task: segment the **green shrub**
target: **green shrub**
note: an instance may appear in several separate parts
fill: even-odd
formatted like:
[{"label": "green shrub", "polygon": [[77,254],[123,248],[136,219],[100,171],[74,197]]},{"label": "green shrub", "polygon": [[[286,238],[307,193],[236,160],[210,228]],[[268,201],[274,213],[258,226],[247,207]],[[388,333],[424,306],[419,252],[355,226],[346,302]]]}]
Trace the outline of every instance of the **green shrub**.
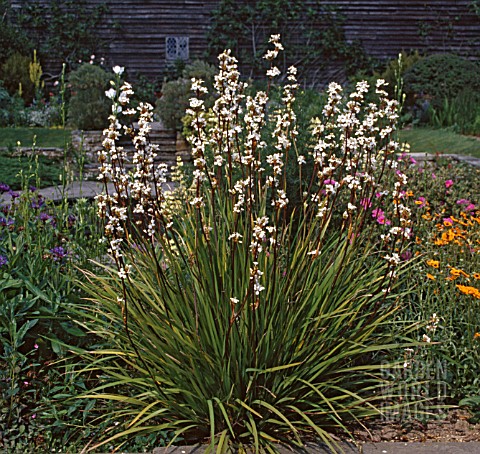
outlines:
[{"label": "green shrub", "polygon": [[419,100],[428,102],[436,109],[441,107],[445,99],[454,99],[462,92],[467,90],[473,93],[480,91],[480,68],[478,64],[456,55],[450,54],[441,54],[423,58],[413,65],[404,75],[404,91],[407,96],[407,103],[412,104]]},{"label": "green shrub", "polygon": [[33,100],[35,95],[35,87],[30,78],[30,65],[31,61],[29,57],[16,53],[8,58],[2,67],[0,76],[4,81],[4,86],[12,96],[18,94],[23,98],[26,104],[30,104]]},{"label": "green shrub", "polygon": [[0,81],[0,126],[22,126],[27,124],[27,114],[25,108],[23,99],[18,94],[13,96],[10,95],[3,85],[3,81]]},{"label": "green shrub", "polygon": [[[156,112],[165,126],[170,129],[180,130],[182,126],[181,120],[184,115],[189,103],[191,84],[191,78],[201,79],[205,81],[206,86],[210,93],[212,93],[215,68],[211,65],[202,61],[195,61],[185,67],[181,78],[171,81],[165,83],[162,88],[162,95],[156,103]],[[213,98],[209,97],[206,101],[207,108],[213,106]]]},{"label": "green shrub", "polygon": [[110,102],[105,95],[105,91],[109,89],[109,82],[111,75],[99,66],[89,64],[85,63],[75,70],[70,73],[68,77],[68,82],[71,89],[71,96],[68,109],[68,124],[79,129],[91,129],[95,130],[102,129],[108,124],[107,118],[111,111]]}]

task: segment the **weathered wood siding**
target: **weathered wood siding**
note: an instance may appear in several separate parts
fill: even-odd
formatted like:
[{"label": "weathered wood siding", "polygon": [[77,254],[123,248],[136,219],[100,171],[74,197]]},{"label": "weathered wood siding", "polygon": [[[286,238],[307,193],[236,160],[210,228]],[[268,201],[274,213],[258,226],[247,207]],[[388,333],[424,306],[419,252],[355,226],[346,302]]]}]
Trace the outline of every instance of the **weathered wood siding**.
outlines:
[{"label": "weathered wood siding", "polygon": [[346,17],[345,29],[346,40],[359,40],[369,55],[381,58],[394,57],[402,50],[418,49],[430,53],[444,53],[449,52],[462,54],[471,57],[480,58],[480,19],[470,7],[471,0],[439,0],[423,1],[411,0],[397,1],[389,0],[369,1],[329,1],[333,5],[337,5]]},{"label": "weathered wood siding", "polygon": [[[321,4],[336,6],[345,16],[344,32],[347,40],[360,42],[369,55],[379,58],[393,58],[402,50],[418,49],[427,53],[454,52],[478,59],[480,55],[480,19],[470,8],[471,0],[435,0],[429,1],[409,0],[397,1],[391,0],[365,1],[326,0]],[[87,0],[90,5],[106,4],[111,10],[103,26],[93,32],[110,41],[105,57],[108,64],[126,66],[130,74],[140,73],[152,78],[161,76],[166,66],[165,36],[188,36],[190,59],[201,58],[204,54],[207,44],[206,36],[213,11],[219,0],[136,0]],[[13,7],[20,7],[22,0],[11,0]],[[239,4],[250,0],[238,0]],[[49,0],[38,0],[45,3]],[[309,0],[304,3],[314,3]]]}]

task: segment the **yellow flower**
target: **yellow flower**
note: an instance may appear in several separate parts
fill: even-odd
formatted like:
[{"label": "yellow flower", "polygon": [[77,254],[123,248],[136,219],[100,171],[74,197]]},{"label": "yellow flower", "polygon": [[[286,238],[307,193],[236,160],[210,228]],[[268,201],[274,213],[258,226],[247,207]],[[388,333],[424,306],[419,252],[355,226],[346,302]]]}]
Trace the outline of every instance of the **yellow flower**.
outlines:
[{"label": "yellow flower", "polygon": [[436,277],[429,273],[428,274],[427,272],[426,277],[431,280],[436,280]]},{"label": "yellow flower", "polygon": [[430,266],[434,268],[439,268],[440,262],[436,260],[429,260],[426,262],[428,266]]},{"label": "yellow flower", "polygon": [[474,335],[474,339],[480,338],[480,333],[478,332],[477,331]]},{"label": "yellow flower", "polygon": [[470,295],[474,297],[475,298],[480,299],[480,290],[474,287],[457,284],[456,286],[459,290],[461,292],[467,295]]},{"label": "yellow flower", "polygon": [[474,279],[479,280],[480,278],[480,273],[473,273],[472,276]]}]

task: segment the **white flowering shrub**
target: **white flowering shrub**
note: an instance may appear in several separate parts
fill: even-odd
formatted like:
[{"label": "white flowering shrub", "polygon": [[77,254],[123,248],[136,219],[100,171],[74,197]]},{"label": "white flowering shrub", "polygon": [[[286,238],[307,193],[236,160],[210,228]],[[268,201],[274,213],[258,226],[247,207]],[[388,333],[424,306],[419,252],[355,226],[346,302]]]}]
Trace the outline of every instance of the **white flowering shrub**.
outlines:
[{"label": "white flowering shrub", "polygon": [[[111,342],[111,347],[92,356],[92,369],[99,368],[112,380],[96,390],[101,397],[128,404],[128,409],[119,404],[117,415],[127,418],[112,430],[112,438],[165,430],[186,441],[228,445],[254,444],[256,450],[274,443],[301,444],[314,435],[334,446],[329,430],[346,429],[349,421],[378,412],[376,405],[381,403],[382,368],[377,351],[395,348],[384,325],[397,307],[395,288],[402,244],[410,237],[409,209],[403,204],[405,176],[395,167],[397,104],[387,98],[380,81],[374,88],[380,100],[375,105],[364,101],[369,86],[362,81],[348,97],[336,83],[330,85],[322,117],[312,120],[312,147],[298,150],[295,106],[296,69],[288,69],[281,105],[269,106],[269,91],[247,95],[234,58],[228,50],[219,56],[219,71],[215,78],[216,101],[211,115],[207,116],[202,98],[207,92],[201,80],[193,80],[189,114],[193,133],[190,139],[194,166],[191,186],[185,187],[185,177],[175,191],[166,190],[167,167],[155,165],[156,146],[147,139],[153,110],[147,103],[138,106],[138,131],[123,123],[137,112],[128,107],[133,88],[126,82],[107,92],[114,102],[100,157],[100,180],[114,185],[97,199],[114,268],[106,267],[107,276],[89,276],[93,304],[89,304],[92,331]],[[293,152],[300,170],[309,165],[312,178],[297,188],[302,204],[291,207],[284,169]],[[265,58],[273,64],[268,71],[269,87],[280,73],[273,63],[282,47],[276,35]],[[131,135],[136,151],[130,159],[116,143],[122,134]],[[117,392],[125,384],[124,395]]]}]

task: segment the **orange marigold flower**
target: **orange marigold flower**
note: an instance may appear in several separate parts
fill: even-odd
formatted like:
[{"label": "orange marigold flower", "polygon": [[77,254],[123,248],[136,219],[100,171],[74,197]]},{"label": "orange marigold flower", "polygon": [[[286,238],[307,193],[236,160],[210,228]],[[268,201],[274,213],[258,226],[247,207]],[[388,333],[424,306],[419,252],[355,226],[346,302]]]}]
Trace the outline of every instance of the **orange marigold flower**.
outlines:
[{"label": "orange marigold flower", "polygon": [[430,266],[434,268],[439,268],[440,262],[436,260],[429,260],[426,262],[428,266]]},{"label": "orange marigold flower", "polygon": [[436,280],[436,277],[429,273],[428,274],[427,272],[426,277],[431,280]]},{"label": "orange marigold flower", "polygon": [[473,273],[472,276],[474,279],[479,280],[480,280],[480,273]]},{"label": "orange marigold flower", "polygon": [[406,196],[409,197],[413,197],[414,195],[413,191],[410,190],[406,192]]},{"label": "orange marigold flower", "polygon": [[441,236],[443,241],[448,242],[452,241],[455,237],[455,233],[451,230],[446,231],[448,232],[443,232]]},{"label": "orange marigold flower", "polygon": [[474,335],[474,339],[480,338],[480,333],[478,332],[477,331]]},{"label": "orange marigold flower", "polygon": [[452,267],[450,270],[450,274],[455,277],[463,276],[467,278],[470,277],[467,273],[460,269],[454,268]]},{"label": "orange marigold flower", "polygon": [[480,299],[480,290],[477,289],[477,288],[470,286],[466,286],[458,284],[456,286],[459,290],[461,292],[467,295],[470,295],[474,297],[475,298]]}]

